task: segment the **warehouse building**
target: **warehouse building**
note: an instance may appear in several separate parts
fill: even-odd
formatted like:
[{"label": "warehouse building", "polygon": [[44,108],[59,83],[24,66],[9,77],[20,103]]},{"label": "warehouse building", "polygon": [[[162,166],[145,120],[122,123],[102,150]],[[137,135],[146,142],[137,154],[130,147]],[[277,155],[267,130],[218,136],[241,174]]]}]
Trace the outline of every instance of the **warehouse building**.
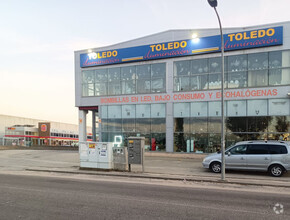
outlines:
[{"label": "warehouse building", "polygon": [[[87,123],[93,127],[93,140],[98,137],[101,142],[113,141],[116,136],[123,136],[123,145],[127,145],[127,137],[132,136],[144,136],[146,149],[152,151],[209,153],[217,151],[221,146],[221,62],[219,29],[194,29],[192,30],[171,30],[101,48],[90,48],[75,52],[75,87],[76,105],[79,109],[79,132],[80,140],[85,140]],[[271,139],[282,140],[290,140],[290,86],[290,22],[279,23],[239,28],[224,28],[225,70],[225,102],[226,146],[241,140]],[[93,116],[92,122],[88,122],[87,117],[88,112],[92,112]],[[100,127],[97,133],[96,125]]]}]

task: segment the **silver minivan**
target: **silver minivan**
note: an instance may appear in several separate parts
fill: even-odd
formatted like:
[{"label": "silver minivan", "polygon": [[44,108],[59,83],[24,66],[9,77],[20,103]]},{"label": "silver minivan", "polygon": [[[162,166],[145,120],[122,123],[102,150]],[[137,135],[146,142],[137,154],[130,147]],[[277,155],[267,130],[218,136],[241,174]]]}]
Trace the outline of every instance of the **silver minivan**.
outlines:
[{"label": "silver minivan", "polygon": [[[283,175],[283,173],[290,170],[290,142],[284,141],[246,141],[242,142],[239,142],[225,150],[225,157],[226,169],[237,170],[269,171],[272,176],[279,177]],[[205,157],[202,163],[204,168],[208,168],[213,172],[217,173],[221,172],[221,153],[215,153],[209,155]]]}]

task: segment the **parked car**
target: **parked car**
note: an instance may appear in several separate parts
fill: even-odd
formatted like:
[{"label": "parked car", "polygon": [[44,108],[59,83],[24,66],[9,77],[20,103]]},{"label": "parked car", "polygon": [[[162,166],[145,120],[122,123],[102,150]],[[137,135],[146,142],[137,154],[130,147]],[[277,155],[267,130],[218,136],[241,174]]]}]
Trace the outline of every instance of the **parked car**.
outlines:
[{"label": "parked car", "polygon": [[[283,173],[290,170],[290,142],[284,141],[246,141],[242,142],[239,142],[225,151],[225,168],[233,170],[263,171],[268,172],[275,177],[279,177],[283,175]],[[221,172],[221,153],[220,152],[212,154],[205,157],[202,163],[204,168],[209,168],[212,172],[217,173]]]}]

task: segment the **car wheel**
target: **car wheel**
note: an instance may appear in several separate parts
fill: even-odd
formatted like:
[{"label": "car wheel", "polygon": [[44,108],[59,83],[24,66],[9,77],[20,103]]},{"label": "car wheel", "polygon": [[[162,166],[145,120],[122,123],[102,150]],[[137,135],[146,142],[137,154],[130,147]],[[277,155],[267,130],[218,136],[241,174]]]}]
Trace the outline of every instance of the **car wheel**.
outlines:
[{"label": "car wheel", "polygon": [[279,177],[283,175],[284,169],[282,166],[277,164],[278,165],[272,165],[269,170],[272,176],[277,177]]},{"label": "car wheel", "polygon": [[210,167],[212,172],[216,173],[220,173],[221,171],[221,163],[219,162],[215,162],[211,163],[211,166]]}]

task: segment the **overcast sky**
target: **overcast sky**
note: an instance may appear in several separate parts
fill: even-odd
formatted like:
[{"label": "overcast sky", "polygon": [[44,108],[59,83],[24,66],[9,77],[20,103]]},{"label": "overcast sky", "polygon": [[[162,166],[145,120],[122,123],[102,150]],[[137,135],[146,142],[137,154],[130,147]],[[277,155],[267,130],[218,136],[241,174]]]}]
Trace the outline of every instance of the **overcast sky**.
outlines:
[{"label": "overcast sky", "polygon": [[[214,10],[208,5],[207,0],[90,0],[0,0],[0,88],[0,114],[26,117],[38,119],[71,123],[78,123],[78,112],[75,106],[74,95],[74,51],[113,44],[156,33],[171,29],[219,28]],[[219,0],[218,10],[224,27],[239,27],[286,21],[290,21],[290,0]]]}]

